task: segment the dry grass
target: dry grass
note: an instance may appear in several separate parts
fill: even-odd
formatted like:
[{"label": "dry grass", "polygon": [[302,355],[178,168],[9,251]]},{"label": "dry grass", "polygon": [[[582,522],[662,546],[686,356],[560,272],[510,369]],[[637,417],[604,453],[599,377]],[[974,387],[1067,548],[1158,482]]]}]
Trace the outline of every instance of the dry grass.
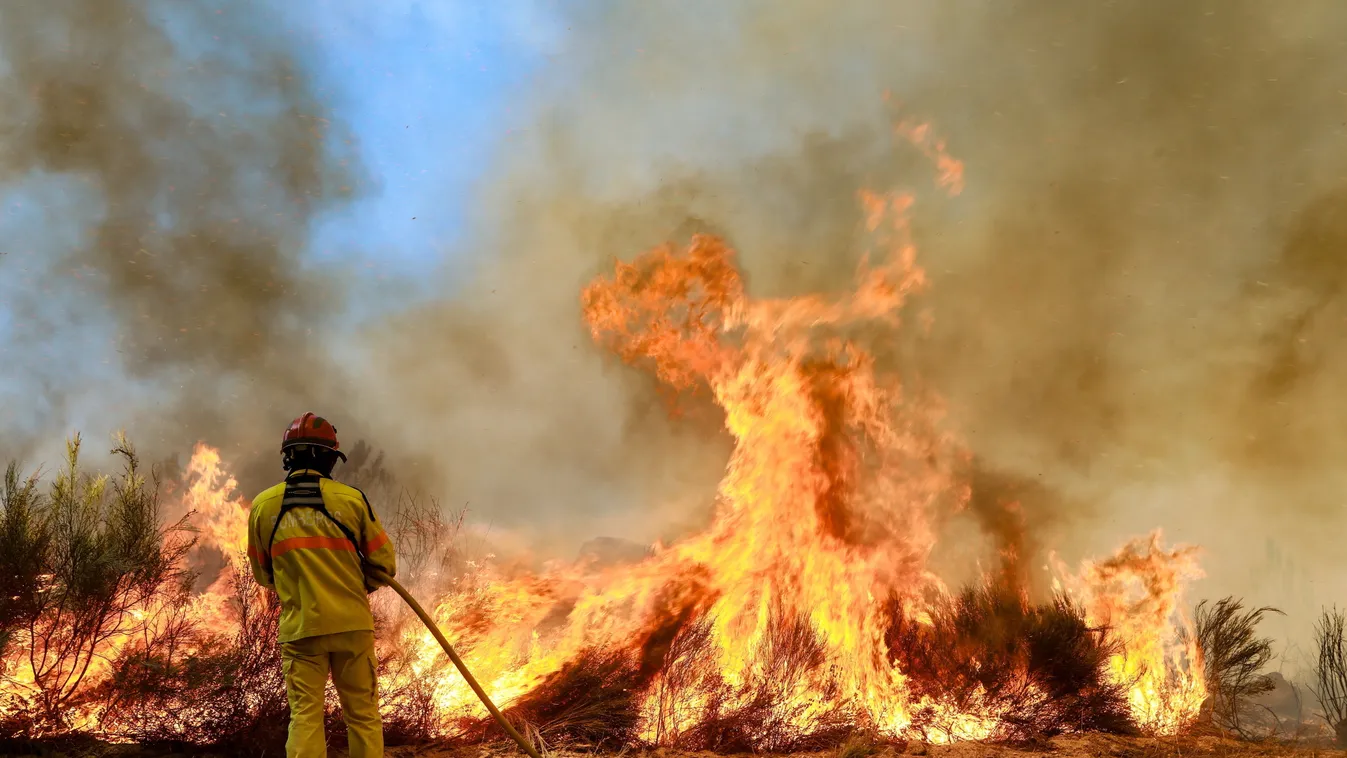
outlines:
[{"label": "dry grass", "polygon": [[[1051,756],[1055,758],[1346,758],[1347,753],[1307,743],[1267,741],[1255,743],[1216,737],[1155,738],[1096,734],[1058,736],[1031,747],[992,743],[969,742],[950,745],[931,745],[911,742],[905,746],[869,743],[863,738],[848,740],[832,750],[788,754],[768,753],[763,756],[792,755],[801,758],[897,758],[903,755],[924,755],[930,758],[1030,758],[1034,756]],[[471,746],[436,749],[397,749],[388,751],[389,758],[494,758],[517,754],[518,750],[502,744],[487,748]],[[553,751],[552,758],[588,758],[605,755],[620,755],[624,758],[704,758],[705,753],[665,748],[640,749],[622,753],[596,753],[559,747]]]},{"label": "dry grass", "polygon": [[838,746],[833,754],[833,758],[868,758],[881,751],[882,745],[869,733],[855,733]]},{"label": "dry grass", "polygon": [[[250,753],[280,750],[288,721],[276,634],[277,603],[246,576],[236,578],[234,602],[240,626],[220,636],[197,627],[182,610],[191,577],[181,568],[189,541],[159,523],[157,491],[140,477],[129,445],[122,450],[128,469],[114,482],[81,474],[73,445],[71,459],[49,495],[11,466],[0,495],[0,651],[31,634],[38,640],[39,685],[16,704],[15,687],[2,690],[11,702],[0,704],[9,737],[61,731],[60,713],[77,703],[99,702],[102,733],[153,747]],[[827,753],[834,758],[867,758],[896,749],[876,739],[863,709],[845,702],[820,636],[807,619],[776,608],[763,638],[732,685],[720,673],[716,646],[695,589],[671,581],[668,603],[642,639],[626,641],[621,650],[594,647],[509,708],[507,715],[557,756],[582,751],[713,751],[719,753]],[[916,696],[1000,720],[995,739],[1044,746],[1052,735],[1085,731],[1133,732],[1121,686],[1109,683],[1104,671],[1112,649],[1105,630],[1089,628],[1080,610],[1064,600],[1034,606],[1007,585],[985,583],[936,605],[930,625],[914,623],[894,608],[887,637],[893,664],[902,667]],[[389,745],[418,745],[420,754],[435,754],[424,745],[453,734],[486,752],[508,749],[492,723],[448,723],[434,704],[428,678],[402,675],[411,663],[399,641],[417,622],[386,597],[376,596],[383,683],[406,682],[382,692]],[[462,517],[445,520],[437,504],[401,492],[387,520],[398,542],[403,577],[426,593],[471,569],[458,538]],[[1200,613],[1199,631],[1212,668],[1226,692],[1249,693],[1266,656],[1253,628],[1267,609],[1243,610],[1238,603],[1224,601]],[[1321,688],[1328,708],[1347,707],[1347,650],[1341,613],[1321,623]],[[92,643],[128,629],[137,636],[111,664],[112,676],[95,681],[78,676]],[[1124,745],[1127,758],[1157,755],[1169,742],[1091,740],[1093,746]],[[391,480],[368,450],[359,467],[369,486],[391,492]],[[916,726],[932,739],[949,730],[933,710],[918,712]],[[328,714],[332,744],[341,746],[345,735],[333,697]],[[1012,748],[977,745],[930,749],[933,754],[974,750],[1006,752]],[[146,624],[129,611],[153,598],[157,616]],[[72,749],[103,748],[67,734]],[[649,736],[636,733],[642,714],[652,717]],[[82,613],[80,603],[91,603],[98,613]],[[649,696],[653,713],[638,712]]]},{"label": "dry grass", "polygon": [[[506,717],[516,724],[526,724],[549,743],[597,749],[614,749],[637,742],[638,697],[642,688],[638,666],[628,653],[593,648],[583,653],[504,712]],[[483,733],[490,739],[501,739],[503,735],[494,723],[483,723]]]}]

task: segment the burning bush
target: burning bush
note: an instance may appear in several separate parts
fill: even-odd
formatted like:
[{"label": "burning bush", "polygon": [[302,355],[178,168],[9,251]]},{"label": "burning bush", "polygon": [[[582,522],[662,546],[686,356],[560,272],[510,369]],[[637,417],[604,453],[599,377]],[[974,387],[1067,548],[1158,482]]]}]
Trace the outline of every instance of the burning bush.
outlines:
[{"label": "burning bush", "polygon": [[139,644],[124,650],[105,689],[105,708],[99,725],[105,734],[144,743],[242,748],[283,745],[289,718],[277,637],[280,608],[273,594],[262,593],[249,574],[233,573],[231,583],[237,628],[223,633],[203,630],[186,614]]},{"label": "burning bush", "polygon": [[[7,467],[0,504],[0,661],[4,661],[0,709],[0,737],[49,736],[82,731],[141,743],[248,748],[283,745],[288,717],[277,635],[279,608],[275,596],[257,587],[240,554],[242,535],[221,541],[220,535],[246,522],[246,505],[222,498],[230,486],[199,451],[190,468],[197,478],[185,495],[187,505],[212,511],[189,513],[181,522],[162,527],[159,492],[139,475],[139,462],[131,446],[120,438],[115,452],[126,462],[121,480],[85,475],[79,465],[80,439],[70,442],[67,464],[44,496],[35,476],[22,477],[16,464]],[[406,683],[386,690],[391,742],[422,739],[444,732],[432,723],[435,710],[418,676],[386,676],[384,680]],[[209,591],[194,596],[185,560],[195,541],[187,538],[187,524],[201,519],[209,544],[225,552],[229,561]],[[399,521],[416,569],[416,544],[439,556],[435,542],[452,530],[415,499],[404,495]],[[395,668],[408,662],[393,655],[383,666]]]},{"label": "burning bush", "polygon": [[646,728],[642,736],[646,742],[682,750],[709,750],[721,752],[785,752],[836,747],[866,722],[864,711],[853,704],[835,701],[840,691],[834,671],[828,671],[823,640],[809,621],[777,607],[770,612],[764,634],[736,682],[725,675],[718,661],[713,625],[708,618],[686,624],[671,641],[658,675],[646,697]]},{"label": "burning bush", "polygon": [[[457,676],[447,659],[441,656],[427,661],[419,653],[417,638],[425,633],[415,615],[391,592],[381,591],[372,597],[380,648],[380,690],[386,742],[390,744],[413,744],[460,734],[457,720],[438,706],[436,689],[447,676]],[[399,576],[425,596],[442,597],[451,581],[465,571],[464,560],[459,544],[459,535],[465,514],[461,512],[447,519],[434,499],[422,499],[406,491],[400,491],[391,514],[387,518],[388,530],[398,550]],[[385,494],[394,490],[390,476],[385,475],[375,485],[384,492],[370,491],[374,500],[382,502]],[[334,721],[331,732],[344,732]]]},{"label": "burning bush", "polygon": [[839,745],[857,729],[865,727],[868,717],[858,704],[839,698],[841,687],[835,672],[828,670],[825,646],[817,630],[807,619],[775,607],[768,618],[765,633],[754,651],[746,677],[736,683],[706,667],[712,650],[705,647],[704,627],[696,629],[688,640],[688,668],[703,667],[703,695],[699,717],[679,741],[680,747],[732,752],[742,752],[818,750]]},{"label": "burning bush", "polygon": [[[775,599],[763,606],[766,620],[746,657],[728,668],[709,574],[699,568],[677,575],[661,570],[663,587],[637,637],[586,647],[504,704],[508,716],[551,742],[596,747],[652,744],[689,750],[786,751],[834,747],[858,733],[880,735],[886,730],[848,682],[818,621]],[[182,526],[158,527],[156,490],[140,485],[128,445],[128,474],[109,499],[104,551],[135,555],[131,529],[147,529],[164,562],[148,578],[158,583],[121,600],[126,617],[115,645],[98,648],[102,670],[74,690],[82,719],[63,727],[136,742],[235,748],[282,745],[288,718],[276,634],[278,611],[274,597],[258,589],[236,555],[207,593],[192,595],[182,559],[191,543],[178,534]],[[1131,731],[1125,682],[1108,677],[1108,659],[1120,653],[1103,629],[1089,626],[1081,609],[1065,598],[1035,606],[1003,580],[925,605],[925,617],[892,603],[885,615],[887,665],[903,673],[909,706],[907,732],[935,741],[968,736],[1020,739],[1086,729]],[[12,467],[6,480],[0,526],[22,549],[0,553],[9,586],[29,590],[12,595],[5,623],[18,640],[31,629],[50,629],[58,604],[43,596],[64,586],[50,567],[69,554],[71,537],[89,540],[73,504],[94,502],[95,479],[65,471],[48,498]],[[445,684],[458,676],[434,650],[427,654],[420,627],[400,607],[376,596],[383,704],[389,743],[500,738],[493,724],[444,705]],[[445,521],[435,504],[403,494],[388,520],[398,537],[408,581],[450,601],[470,632],[459,636],[471,665],[475,646],[495,644],[481,632],[504,617],[492,594],[496,580],[470,574],[456,541],[462,516]],[[230,485],[199,451],[190,466],[186,499],[212,542],[230,555],[237,545],[221,540],[222,525],[246,513],[246,504],[226,498]],[[56,733],[40,698],[17,698],[15,643],[7,659],[6,710],[10,733]],[[534,628],[545,635],[567,630],[584,603],[556,589],[538,607]],[[329,713],[333,743],[343,736],[334,698]],[[602,569],[619,578],[632,568],[621,566]],[[51,572],[46,584],[24,585]]]},{"label": "burning bush", "polygon": [[9,641],[4,670],[5,701],[0,716],[7,734],[43,735],[87,728],[103,684],[111,673],[108,653],[173,623],[174,613],[185,599],[189,583],[181,560],[191,546],[181,523],[162,527],[157,488],[143,478],[135,452],[121,437],[113,451],[125,462],[122,476],[116,480],[85,474],[79,465],[80,439],[76,437],[67,445],[67,461],[44,497],[32,477],[21,481],[14,466],[9,467],[5,481],[3,527],[9,538],[0,557],[6,574],[8,607],[4,637]]},{"label": "burning bush", "polygon": [[[21,479],[17,465],[11,463],[6,470],[4,489],[0,493],[0,577],[0,661],[8,661],[17,648],[15,640],[22,631],[34,627],[39,608],[35,589],[42,584],[49,564],[52,536],[41,516],[42,502],[35,477]],[[7,679],[0,711],[6,718],[0,725],[0,736],[9,736],[29,728],[17,718],[24,702],[17,692],[11,691]]]},{"label": "burning bush", "polygon": [[[638,697],[642,689],[638,667],[626,651],[595,648],[586,651],[529,693],[504,713],[514,722],[526,724],[549,741],[579,747],[615,748],[636,743],[638,735]],[[495,723],[483,722],[481,734],[498,738],[501,734]]]},{"label": "burning bush", "polygon": [[[1189,651],[1174,649],[1175,617],[1191,550],[1161,550],[1158,534],[1083,570],[1066,591],[1074,599],[1033,606],[1018,589],[1022,572],[1006,571],[1002,580],[948,598],[927,564],[944,515],[968,505],[970,488],[960,472],[967,453],[943,424],[939,398],[882,369],[864,342],[900,323],[909,296],[927,285],[908,232],[909,195],[861,193],[864,222],[876,243],[849,291],[788,299],[752,298],[725,241],[699,234],[684,250],[661,246],[590,284],[581,296],[582,313],[595,341],[676,391],[707,392],[721,408],[734,443],[710,524],[631,563],[589,561],[531,572],[466,561],[438,507],[404,499],[393,525],[408,586],[431,600],[439,624],[508,715],[549,739],[590,746],[646,744],[723,751],[789,751],[837,746],[857,732],[884,738],[1029,738],[1083,729],[1174,731],[1189,720],[1205,692]],[[30,485],[10,476],[4,527],[42,558],[35,566],[18,554],[0,554],[18,592],[15,615],[24,620],[5,663],[12,678],[19,636],[43,640],[28,690],[4,715],[28,719],[15,729],[87,727],[107,735],[143,740],[275,744],[285,723],[273,603],[248,583],[243,553],[248,510],[213,450],[201,444],[189,465],[184,499],[207,543],[227,557],[225,572],[204,592],[191,597],[181,564],[186,543],[158,526],[154,495],[138,485],[131,454],[126,481],[105,509],[98,480],[64,474],[41,508]],[[383,706],[391,732],[402,739],[492,737],[474,697],[403,608],[374,598],[383,671]],[[390,491],[394,481],[368,446],[356,447],[350,473],[365,485]],[[70,720],[95,692],[99,719]],[[1019,539],[1001,546],[1012,554],[1030,543]]]},{"label": "burning bush", "polygon": [[957,738],[970,721],[994,723],[989,736],[1009,740],[1031,740],[1072,731],[1096,730],[1123,734],[1136,731],[1127,702],[1127,683],[1110,679],[1109,660],[1122,652],[1104,629],[1090,627],[1081,608],[1062,595],[1047,604],[1031,605],[1017,588],[1000,582],[987,582],[935,603],[928,620],[911,618],[896,601],[890,605],[892,621],[886,640],[891,661],[904,672],[915,696],[932,704],[918,712],[915,724],[927,737]]},{"label": "burning bush", "polygon": [[[436,696],[437,683],[450,674],[451,667],[447,660],[423,667],[422,662],[407,645],[388,645],[380,654],[379,670],[380,690],[386,744],[392,745],[425,743],[458,733],[457,724],[438,708]],[[344,737],[344,724],[330,718],[329,735],[333,737]]]}]

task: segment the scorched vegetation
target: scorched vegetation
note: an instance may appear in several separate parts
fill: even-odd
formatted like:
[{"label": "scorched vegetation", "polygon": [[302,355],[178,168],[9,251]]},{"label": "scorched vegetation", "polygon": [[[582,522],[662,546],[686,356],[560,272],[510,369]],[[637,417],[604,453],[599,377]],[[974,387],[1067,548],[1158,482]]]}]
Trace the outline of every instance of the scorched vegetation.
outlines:
[{"label": "scorched vegetation", "polygon": [[[1191,549],[1163,549],[1157,536],[1128,543],[1117,555],[1073,569],[1055,565],[1056,593],[1038,597],[1026,585],[1018,544],[999,544],[1000,570],[973,587],[951,591],[927,563],[945,520],[970,504],[969,455],[943,421],[939,397],[898,381],[902,372],[880,360],[867,340],[892,335],[926,281],[906,229],[910,195],[861,193],[862,235],[873,242],[849,291],[765,300],[748,295],[731,247],[708,235],[650,251],[586,286],[577,305],[597,344],[674,392],[714,402],[734,443],[711,521],[701,530],[618,563],[584,560],[538,572],[508,568],[469,546],[435,503],[400,491],[368,446],[358,446],[342,475],[365,487],[393,526],[404,583],[423,599],[495,701],[534,738],[586,749],[650,746],[731,752],[816,750],[844,745],[853,756],[882,741],[1034,740],[1081,731],[1174,734],[1194,724],[1211,692],[1223,725],[1238,732],[1245,722],[1239,702],[1257,691],[1264,650],[1250,632],[1259,619],[1219,603],[1193,636],[1180,596],[1195,568]],[[10,467],[1,501],[0,735],[11,739],[83,734],[109,740],[261,748],[281,744],[287,714],[275,639],[276,601],[250,581],[244,553],[248,507],[215,450],[201,444],[170,492],[145,477],[129,444],[117,443],[126,468],[115,480],[82,473],[75,441],[66,466],[47,485]],[[470,742],[500,738],[486,713],[419,623],[386,591],[375,595],[383,704],[390,742]],[[903,131],[938,159],[940,187],[958,191],[958,164],[923,130]],[[194,578],[189,557],[203,549],[224,557],[223,569]],[[1327,708],[1341,716],[1340,677],[1321,677]],[[1341,624],[1326,629],[1325,655],[1340,662]],[[1014,502],[999,506],[1013,522]]]}]

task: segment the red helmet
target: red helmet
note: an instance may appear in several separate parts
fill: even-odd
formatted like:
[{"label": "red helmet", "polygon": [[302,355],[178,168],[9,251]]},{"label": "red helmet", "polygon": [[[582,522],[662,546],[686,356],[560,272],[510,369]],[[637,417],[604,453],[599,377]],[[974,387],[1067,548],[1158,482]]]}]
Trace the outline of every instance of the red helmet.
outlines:
[{"label": "red helmet", "polygon": [[284,434],[281,448],[282,452],[298,446],[309,445],[332,450],[345,462],[346,455],[340,451],[336,428],[327,420],[311,412],[307,412],[293,421]]}]

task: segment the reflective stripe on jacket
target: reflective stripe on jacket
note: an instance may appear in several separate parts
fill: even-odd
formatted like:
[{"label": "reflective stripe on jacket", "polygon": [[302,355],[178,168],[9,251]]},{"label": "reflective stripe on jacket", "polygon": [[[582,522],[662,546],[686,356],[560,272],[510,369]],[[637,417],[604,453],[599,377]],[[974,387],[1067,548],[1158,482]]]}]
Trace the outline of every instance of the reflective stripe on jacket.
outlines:
[{"label": "reflective stripe on jacket", "polygon": [[[312,636],[374,629],[367,593],[377,585],[365,576],[356,544],[370,565],[394,576],[396,568],[394,547],[362,491],[319,475],[316,471],[293,471],[284,482],[262,492],[254,499],[249,518],[248,553],[254,576],[259,583],[278,592],[281,604],[279,641],[283,643]],[[287,494],[287,482],[292,507],[280,517]],[[355,539],[355,545],[332,519],[341,523]],[[303,506],[320,504],[332,518],[316,508]]]}]

